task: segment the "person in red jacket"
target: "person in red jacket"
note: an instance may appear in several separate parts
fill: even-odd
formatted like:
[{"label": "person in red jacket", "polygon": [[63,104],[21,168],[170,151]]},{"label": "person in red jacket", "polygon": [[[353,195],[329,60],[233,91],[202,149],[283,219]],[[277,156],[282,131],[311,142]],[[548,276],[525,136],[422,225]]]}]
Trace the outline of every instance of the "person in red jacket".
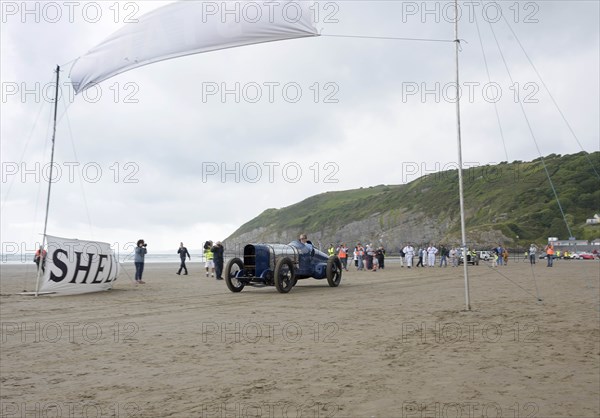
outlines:
[{"label": "person in red jacket", "polygon": [[343,270],[348,271],[347,267],[348,249],[348,248],[345,243],[342,243],[338,248],[338,257],[340,260],[342,264]]},{"label": "person in red jacket", "polygon": [[547,267],[553,267],[553,261],[555,252],[553,244],[550,242],[546,245],[545,249],[547,257]]},{"label": "person in red jacket", "polygon": [[39,248],[36,252],[34,256],[34,262],[36,263],[38,271],[41,267],[43,273],[45,270],[45,261],[47,254],[46,250],[44,250],[42,245],[41,244]]}]

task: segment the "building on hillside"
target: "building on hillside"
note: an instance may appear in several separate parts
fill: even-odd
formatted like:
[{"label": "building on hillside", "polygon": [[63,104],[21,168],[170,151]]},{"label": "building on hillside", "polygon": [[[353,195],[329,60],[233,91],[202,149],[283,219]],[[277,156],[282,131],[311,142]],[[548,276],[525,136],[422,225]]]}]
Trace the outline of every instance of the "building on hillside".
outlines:
[{"label": "building on hillside", "polygon": [[600,216],[599,214],[595,214],[594,217],[586,220],[586,224],[591,225],[600,224]]},{"label": "building on hillside", "polygon": [[587,251],[591,251],[592,247],[591,243],[586,240],[557,240],[553,242],[555,250],[560,251],[576,252]]}]

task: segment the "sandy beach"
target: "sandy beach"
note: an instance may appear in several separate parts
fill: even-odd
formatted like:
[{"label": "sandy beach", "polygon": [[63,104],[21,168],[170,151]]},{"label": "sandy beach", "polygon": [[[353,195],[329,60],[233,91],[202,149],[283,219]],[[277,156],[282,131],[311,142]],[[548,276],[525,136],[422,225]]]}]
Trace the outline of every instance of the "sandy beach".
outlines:
[{"label": "sandy beach", "polygon": [[[394,263],[377,272],[345,271],[339,288],[330,288],[325,281],[303,280],[288,294],[278,294],[274,287],[245,289],[239,294],[230,293],[224,282],[205,277],[200,264],[191,264],[189,276],[177,276],[175,264],[146,264],[145,285],[136,286],[130,279],[134,265],[128,264],[111,291],[77,296],[19,296],[18,291],[33,290],[33,267],[2,265],[0,287],[1,338],[0,367],[1,416],[210,417],[599,417],[600,413],[600,291],[600,261],[565,260],[548,269],[543,261],[533,268],[521,262],[494,269],[487,265],[469,267],[472,311],[465,311],[463,268],[437,268],[405,269]],[[543,302],[536,301],[536,283]]]}]

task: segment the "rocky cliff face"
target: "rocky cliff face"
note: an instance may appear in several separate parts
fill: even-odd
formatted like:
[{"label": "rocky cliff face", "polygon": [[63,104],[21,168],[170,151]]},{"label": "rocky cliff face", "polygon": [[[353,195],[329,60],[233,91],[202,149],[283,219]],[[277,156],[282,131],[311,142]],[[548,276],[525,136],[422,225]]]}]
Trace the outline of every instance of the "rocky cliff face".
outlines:
[{"label": "rocky cliff face", "polygon": [[[345,242],[351,248],[358,242],[382,245],[392,253],[410,242],[417,246],[429,243],[456,245],[461,243],[458,191],[458,174],[455,169],[424,176],[409,183],[400,185],[379,185],[349,190],[325,192],[280,209],[271,208],[243,225],[226,240],[228,249],[255,242],[287,243],[297,238],[299,233],[307,233],[312,241],[321,248]],[[586,229],[585,220],[597,212],[600,199],[597,180],[590,169],[590,160],[600,161],[600,152],[589,155],[582,153],[562,157],[553,154],[546,157],[544,167],[540,161],[503,163],[492,166],[474,167],[464,171],[466,181],[464,187],[467,245],[472,248],[485,249],[501,244],[511,247],[526,246],[531,242],[543,243],[549,236],[581,236],[591,240],[597,238],[597,230]],[[563,219],[548,183],[547,172],[553,173],[554,185],[560,196],[567,214]]]},{"label": "rocky cliff face", "polygon": [[[341,228],[326,227],[322,230],[304,231],[289,229],[281,229],[277,230],[267,227],[261,227],[245,233],[228,237],[225,242],[227,248],[241,248],[248,243],[264,242],[275,243],[287,243],[297,238],[300,233],[305,232],[316,246],[323,249],[328,247],[331,242],[335,245],[344,242],[351,248],[358,242],[384,246],[390,252],[396,252],[408,242],[418,245],[430,243],[453,245],[460,245],[460,234],[448,232],[457,226],[460,220],[444,216],[437,218],[428,217],[421,213],[416,213],[400,210],[393,210],[385,213],[376,213],[364,220],[345,223]],[[504,236],[500,231],[488,230],[479,232],[474,231],[468,235],[472,241],[468,245],[478,248],[486,248],[492,243],[511,243],[510,238]]]}]

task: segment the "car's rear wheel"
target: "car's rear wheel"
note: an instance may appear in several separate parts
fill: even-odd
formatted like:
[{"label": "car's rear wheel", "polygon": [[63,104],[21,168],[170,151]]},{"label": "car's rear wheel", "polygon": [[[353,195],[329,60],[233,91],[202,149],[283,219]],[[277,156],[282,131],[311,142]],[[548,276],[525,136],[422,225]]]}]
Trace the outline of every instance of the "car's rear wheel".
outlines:
[{"label": "car's rear wheel", "polygon": [[237,258],[232,258],[234,259],[229,260],[226,266],[224,271],[226,284],[230,291],[234,292],[238,292],[242,291],[245,285],[244,283],[237,279],[237,276],[240,271],[243,270],[243,263],[241,259]]},{"label": "car's rear wheel", "polygon": [[275,271],[274,278],[275,286],[278,292],[283,293],[288,293],[292,289],[296,282],[295,278],[295,274],[293,264],[289,258],[285,257],[283,258],[279,258],[275,266]]},{"label": "car's rear wheel", "polygon": [[337,287],[340,283],[342,276],[342,269],[341,262],[338,257],[334,255],[329,258],[327,262],[326,273],[327,280],[330,287]]}]

